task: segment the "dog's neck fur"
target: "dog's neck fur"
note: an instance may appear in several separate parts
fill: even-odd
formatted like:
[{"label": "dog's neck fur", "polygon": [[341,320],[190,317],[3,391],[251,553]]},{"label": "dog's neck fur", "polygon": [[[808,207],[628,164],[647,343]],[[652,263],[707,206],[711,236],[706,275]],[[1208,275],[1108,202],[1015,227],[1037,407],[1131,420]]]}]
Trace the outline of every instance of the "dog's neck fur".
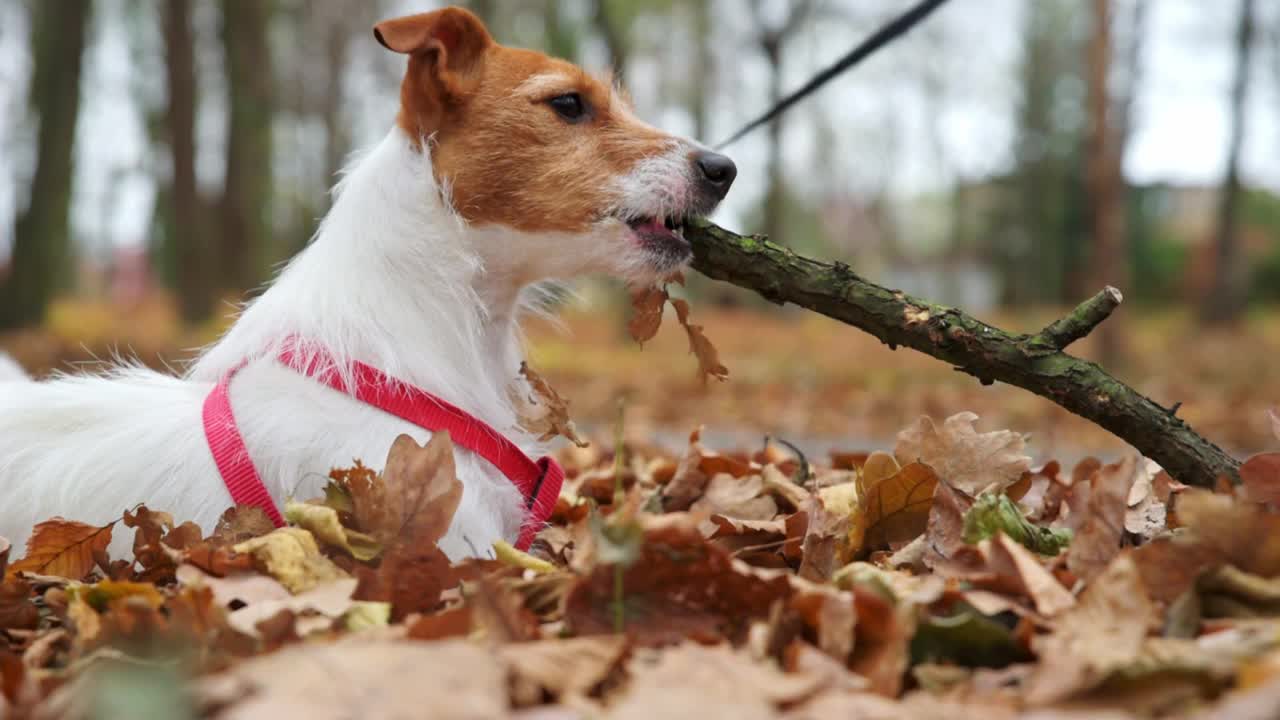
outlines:
[{"label": "dog's neck fur", "polygon": [[360,360],[454,403],[527,447],[531,438],[519,431],[509,389],[519,370],[522,352],[518,324],[522,286],[506,267],[501,258],[484,258],[481,246],[512,251],[519,243],[492,243],[494,230],[484,230],[485,241],[478,246],[472,229],[453,211],[432,172],[429,156],[398,127],[366,155],[352,164],[335,190],[335,201],[310,245],[285,268],[269,289],[248,306],[228,334],[196,361],[189,373],[193,379],[213,381],[245,360],[274,355],[289,338],[302,338],[324,348],[337,362]]}]

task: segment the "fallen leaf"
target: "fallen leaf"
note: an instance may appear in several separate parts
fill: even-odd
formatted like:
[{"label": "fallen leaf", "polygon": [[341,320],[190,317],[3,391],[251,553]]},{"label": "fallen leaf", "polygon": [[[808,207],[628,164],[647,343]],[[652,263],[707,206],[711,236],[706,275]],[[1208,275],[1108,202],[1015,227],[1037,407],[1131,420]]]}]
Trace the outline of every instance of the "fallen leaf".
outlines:
[{"label": "fallen leaf", "polygon": [[1075,605],[1075,597],[1049,572],[1035,555],[1020,543],[1002,533],[990,540],[985,552],[989,567],[1000,576],[1015,579],[1019,591],[1031,598],[1037,611],[1043,616],[1052,617]]},{"label": "fallen leaf", "polygon": [[370,528],[370,533],[388,545],[393,539],[421,547],[436,545],[448,530],[462,496],[462,485],[456,476],[452,443],[447,432],[436,432],[425,446],[420,447],[408,434],[397,437],[390,450],[383,473],[390,516],[382,528]]},{"label": "fallen leaf", "polygon": [[[721,473],[712,477],[702,498],[693,503],[690,511],[742,520],[771,520],[779,513],[776,502],[771,495],[764,494],[764,482],[760,475],[738,478],[726,473]],[[715,528],[713,522],[704,528],[704,532],[709,535]]]},{"label": "fallen leaf", "polygon": [[1202,544],[1216,552],[1221,560],[1246,572],[1265,577],[1280,575],[1280,515],[1270,513],[1260,506],[1240,502],[1229,496],[1197,490],[1184,492],[1179,499],[1177,510],[1179,520]]},{"label": "fallen leaf", "polygon": [[210,538],[220,544],[233,545],[255,537],[259,537],[268,534],[276,529],[274,523],[261,507],[247,505],[240,505],[229,508],[220,517]]},{"label": "fallen leaf", "polygon": [[28,572],[79,580],[85,577],[97,564],[95,556],[104,555],[111,540],[114,521],[104,526],[95,526],[84,523],[57,518],[36,525],[28,542],[26,556],[10,565],[7,572],[9,577],[18,572]]},{"label": "fallen leaf", "polygon": [[1120,461],[1104,466],[1093,475],[1087,505],[1084,510],[1084,522],[1068,548],[1067,567],[1079,578],[1088,581],[1105,569],[1120,552],[1129,493],[1138,469],[1138,456],[1128,455]]},{"label": "fallen leaf", "polygon": [[529,385],[533,395],[528,398],[528,403],[542,412],[536,417],[522,418],[522,423],[529,432],[542,433],[538,440],[544,442],[560,435],[582,449],[590,444],[580,438],[574,424],[569,415],[569,402],[565,399],[543,378],[529,367],[527,362],[522,362],[520,372]]},{"label": "fallen leaf", "polygon": [[1140,657],[1148,630],[1155,619],[1155,607],[1149,599],[1137,567],[1128,555],[1118,555],[1084,590],[1075,606],[1062,613],[1050,634],[1033,640],[1033,648],[1040,660],[1028,682],[1025,696],[1029,704],[1043,705],[1059,701],[1097,686],[1112,672],[1129,665]]},{"label": "fallen leaf", "polygon": [[541,692],[546,692],[554,701],[569,696],[584,696],[616,670],[628,649],[628,642],[624,636],[595,636],[593,637],[560,639],[507,644],[497,648],[497,655],[515,680],[527,682],[540,690],[537,700],[541,701]]},{"label": "fallen leaf", "polygon": [[926,530],[938,476],[932,467],[918,462],[910,462],[902,467],[897,473],[868,489],[861,503],[861,510],[854,518],[853,526],[850,532],[849,559],[865,551],[907,543]]},{"label": "fallen leaf", "polygon": [[0,630],[35,630],[40,617],[39,609],[32,601],[32,588],[27,582],[14,578],[0,580]]},{"label": "fallen leaf", "polygon": [[1269,505],[1275,508],[1280,508],[1280,452],[1255,454],[1242,464],[1239,471],[1242,484],[1248,499],[1253,502]]},{"label": "fallen leaf", "polygon": [[665,288],[653,286],[633,291],[631,295],[631,302],[634,314],[628,324],[628,331],[634,340],[642,345],[656,335],[661,325],[663,312],[668,296]]},{"label": "fallen leaf", "polygon": [[629,665],[633,680],[610,710],[609,717],[619,720],[650,720],[654,718],[699,718],[708,716],[749,720],[774,717],[779,707],[792,705],[817,694],[823,685],[822,678],[798,673],[784,674],[771,665],[753,660],[744,653],[721,645],[709,647],[687,643],[658,652],[655,656],[638,658]]},{"label": "fallen leaf", "polygon": [[437,717],[442,718],[495,718],[508,716],[506,672],[489,651],[461,640],[427,643],[386,642],[358,637],[337,644],[317,643],[288,646],[277,652],[237,664],[225,672],[202,679],[195,685],[195,698],[202,707],[219,709],[218,718],[245,720],[251,718],[306,718],[310,720],[337,720],[354,717],[389,718]]},{"label": "fallen leaf", "polygon": [[1155,485],[1155,478],[1163,471],[1155,462],[1141,457],[1127,500],[1128,507],[1124,519],[1124,529],[1144,543],[1167,531],[1166,521],[1167,507],[1164,500],[1160,498]]},{"label": "fallen leaf", "polygon": [[346,528],[342,525],[337,511],[328,506],[290,501],[285,506],[284,514],[287,521],[308,531],[320,542],[328,546],[339,548],[358,560],[367,562],[378,556],[382,551],[382,545],[370,535]]},{"label": "fallen leaf", "polygon": [[921,462],[933,468],[941,480],[973,496],[988,490],[1000,491],[1019,480],[1030,467],[1030,458],[1022,453],[1026,441],[1021,434],[1005,430],[978,434],[974,426],[979,416],[971,412],[962,412],[947,418],[940,429],[928,416],[920,417],[917,422],[899,433],[894,454],[900,464]]},{"label": "fallen leaf", "polygon": [[987,493],[978,498],[964,516],[963,538],[966,543],[975,544],[985,539],[1001,534],[1042,555],[1055,556],[1070,543],[1072,535],[1071,530],[1046,528],[1035,524],[1026,519],[1019,507],[1005,495]]},{"label": "fallen leaf", "polygon": [[[327,620],[318,627],[326,627],[346,614],[353,606],[352,595],[358,583],[354,578],[344,578],[325,583],[298,594],[282,598],[260,599],[230,613],[226,618],[231,627],[247,635],[256,636],[260,634],[259,625],[286,610],[296,617],[308,614],[318,616]],[[306,635],[305,629],[298,635]]]},{"label": "fallen leaf", "polygon": [[293,593],[301,593],[323,584],[347,577],[346,573],[321,553],[314,537],[307,531],[300,528],[287,527],[278,529],[267,535],[250,539],[233,547],[235,552],[252,556],[261,569],[276,579]]}]

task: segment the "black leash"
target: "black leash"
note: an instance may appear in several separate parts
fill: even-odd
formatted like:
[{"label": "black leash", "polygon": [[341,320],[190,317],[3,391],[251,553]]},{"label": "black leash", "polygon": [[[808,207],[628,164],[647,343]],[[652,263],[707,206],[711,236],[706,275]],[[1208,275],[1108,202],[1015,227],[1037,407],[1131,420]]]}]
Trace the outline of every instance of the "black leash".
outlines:
[{"label": "black leash", "polygon": [[924,0],[880,29],[835,63],[819,73],[803,86],[782,99],[771,109],[739,130],[729,138],[717,145],[715,149],[721,149],[739,139],[751,131],[769,122],[844,71],[853,66],[891,41],[906,32],[948,0]]}]

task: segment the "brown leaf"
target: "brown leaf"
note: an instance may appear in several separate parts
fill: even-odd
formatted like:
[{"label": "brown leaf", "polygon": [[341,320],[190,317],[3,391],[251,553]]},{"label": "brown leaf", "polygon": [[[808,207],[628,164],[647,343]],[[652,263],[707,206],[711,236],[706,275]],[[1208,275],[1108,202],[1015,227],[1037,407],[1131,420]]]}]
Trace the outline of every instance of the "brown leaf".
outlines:
[{"label": "brown leaf", "polygon": [[0,580],[0,630],[26,630],[35,629],[39,620],[39,610],[32,601],[32,587],[26,582],[15,578],[11,579]]},{"label": "brown leaf", "polygon": [[451,718],[499,718],[508,716],[506,672],[490,651],[465,641],[451,640],[428,643],[385,642],[356,636],[345,642],[298,644],[236,665],[225,672],[202,679],[195,688],[196,697],[202,707],[219,708],[219,717],[258,718],[307,718],[311,720],[334,720],[353,717],[386,718],[446,717]]},{"label": "brown leaf", "polygon": [[989,567],[1000,576],[1014,579],[1019,591],[1031,598],[1037,611],[1047,617],[1051,617],[1075,605],[1075,599],[1065,587],[1050,573],[1033,553],[1021,544],[1001,533],[990,540],[985,549]]},{"label": "brown leaf", "polygon": [[723,381],[728,377],[729,371],[720,361],[718,351],[704,333],[702,326],[691,323],[689,316],[689,307],[687,302],[681,299],[672,299],[671,302],[677,313],[678,320],[687,333],[691,353],[695,355],[699,364],[699,377],[704,385],[710,377]]},{"label": "brown leaf", "polygon": [[[750,618],[766,618],[774,602],[791,594],[787,573],[756,570],[732,559],[727,551],[705,540],[698,529],[695,515],[671,514],[658,516],[643,516],[644,530],[638,558],[622,573],[625,630],[641,645],[663,645],[688,637],[711,640],[723,637],[741,637]],[[600,565],[573,584],[565,603],[565,621],[579,635],[612,634],[615,630],[615,586],[614,565]]]},{"label": "brown leaf", "polygon": [[1120,552],[1129,493],[1138,468],[1138,456],[1130,454],[1119,462],[1103,466],[1093,477],[1090,486],[1088,503],[1083,512],[1085,521],[1067,549],[1067,567],[1081,579],[1088,581],[1105,569]]},{"label": "brown leaf", "polygon": [[1260,506],[1240,502],[1229,496],[1203,491],[1188,490],[1180,495],[1177,507],[1177,515],[1182,524],[1204,545],[1217,551],[1224,561],[1246,572],[1267,577],[1280,576],[1280,515],[1270,513]]},{"label": "brown leaf", "polygon": [[361,532],[374,534],[375,529],[390,525],[386,483],[380,475],[357,460],[352,468],[330,470],[329,476],[335,489],[341,495],[343,507],[337,507],[331,498],[333,492],[326,487],[326,504],[341,513],[345,512],[349,514],[353,528]]},{"label": "brown leaf", "polygon": [[[778,513],[777,503],[770,494],[765,496],[763,479],[759,475],[737,478],[726,473],[721,473],[714,476],[708,485],[702,498],[695,502],[690,509],[694,512],[716,515],[742,520],[773,520]],[[703,528],[709,530],[714,528]]]},{"label": "brown leaf", "polygon": [[540,441],[547,441],[558,436],[563,437],[582,449],[590,444],[580,438],[569,415],[569,403],[543,378],[529,367],[527,362],[522,362],[520,372],[531,388],[533,395],[528,398],[528,403],[542,412],[535,418],[522,418],[522,425],[531,432],[541,433]]},{"label": "brown leaf", "polygon": [[784,674],[771,664],[752,660],[746,653],[721,645],[710,647],[687,643],[629,663],[632,681],[616,704],[611,707],[609,717],[619,720],[650,720],[654,718],[694,718],[709,717],[750,719],[774,717],[778,707],[797,703],[816,694],[823,686],[822,678],[801,673]]},{"label": "brown leaf", "polygon": [[1250,501],[1275,507],[1280,507],[1280,453],[1273,452],[1254,455],[1244,462],[1239,471],[1244,490]]},{"label": "brown leaf", "polygon": [[1155,477],[1162,471],[1156,463],[1146,458],[1139,458],[1133,483],[1130,488],[1127,500],[1128,507],[1124,517],[1124,527],[1127,532],[1140,538],[1142,543],[1166,532],[1167,506],[1157,492],[1154,482]]},{"label": "brown leaf", "polygon": [[1139,658],[1148,630],[1155,618],[1155,608],[1149,599],[1136,565],[1128,555],[1120,555],[1082,593],[1076,606],[1061,614],[1051,634],[1033,641],[1033,647],[1041,660],[1027,684],[1026,698],[1033,706],[1053,703],[1097,686],[1113,671],[1124,667]]},{"label": "brown leaf", "polygon": [[372,534],[385,533],[385,542],[397,539],[419,546],[434,546],[447,532],[462,496],[462,485],[456,476],[452,443],[447,432],[436,432],[426,446],[421,447],[408,435],[400,435],[392,445],[383,474],[387,490],[387,504],[391,511],[390,526],[371,529]]},{"label": "brown leaf", "polygon": [[961,412],[946,419],[940,429],[928,416],[921,416],[915,424],[900,432],[894,454],[901,465],[919,461],[931,466],[941,480],[973,496],[987,489],[1001,490],[1018,481],[1030,467],[1030,458],[1022,453],[1025,443],[1022,435],[1006,430],[978,434],[974,426],[979,416],[971,412]]},{"label": "brown leaf", "polygon": [[910,642],[915,630],[913,616],[907,608],[901,610],[880,594],[855,586],[854,591],[857,619],[857,637],[849,668],[869,681],[871,691],[889,697],[896,697],[901,693],[905,674],[910,662]]},{"label": "brown leaf", "polygon": [[661,324],[664,307],[669,295],[664,288],[654,286],[631,292],[631,299],[633,315],[628,324],[628,330],[632,338],[641,345],[656,336]]},{"label": "brown leaf", "polygon": [[595,636],[593,637],[562,639],[507,644],[498,648],[497,655],[517,682],[523,681],[550,695],[554,701],[567,696],[584,696],[616,670],[629,647],[625,636]]},{"label": "brown leaf", "polygon": [[853,527],[850,532],[850,557],[864,550],[873,550],[907,543],[926,530],[938,476],[932,467],[918,462],[910,462],[894,475],[869,488],[861,501],[860,512],[855,516]]},{"label": "brown leaf", "polygon": [[256,506],[240,505],[228,509],[221,516],[210,539],[220,545],[233,545],[255,537],[266,535],[275,529],[275,525],[265,511]]},{"label": "brown leaf", "polygon": [[60,518],[56,518],[37,524],[28,542],[26,557],[10,565],[8,569],[9,576],[21,571],[63,577],[73,580],[82,580],[96,565],[95,554],[104,555],[107,547],[110,543],[115,522],[100,527]]},{"label": "brown leaf", "polygon": [[945,483],[936,483],[932,504],[929,511],[925,535],[929,550],[925,558],[926,565],[936,558],[949,559],[960,549],[967,546],[963,539],[964,517],[973,504],[973,498]]}]

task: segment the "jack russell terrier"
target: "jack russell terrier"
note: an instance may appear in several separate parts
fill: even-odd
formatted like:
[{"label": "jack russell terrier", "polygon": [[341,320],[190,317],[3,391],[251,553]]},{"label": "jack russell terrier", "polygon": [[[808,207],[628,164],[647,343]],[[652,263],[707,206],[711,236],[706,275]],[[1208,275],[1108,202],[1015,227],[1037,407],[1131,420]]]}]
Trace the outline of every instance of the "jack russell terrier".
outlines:
[{"label": "jack russell terrier", "polygon": [[673,274],[692,258],[681,228],[685,219],[710,213],[725,196],[737,173],[732,160],[639,121],[624,95],[571,63],[496,43],[478,18],[464,9],[448,8],[379,23],[373,34],[386,49],[409,56],[394,128],[346,171],[313,241],[243,313],[223,338],[204,352],[181,378],[127,365],[94,375],[62,376],[46,382],[0,381],[0,534],[22,548],[34,523],[56,516],[104,524],[140,502],[210,528],[232,502],[259,505],[278,521],[278,508],[303,482],[358,459],[379,470],[396,436],[406,433],[423,443],[434,431],[449,430],[465,493],[441,548],[453,559],[487,553],[498,539],[526,546],[555,503],[563,473],[552,459],[530,460],[545,449],[521,426],[510,389],[522,363],[519,321],[533,283],[603,272],[642,285]]}]

